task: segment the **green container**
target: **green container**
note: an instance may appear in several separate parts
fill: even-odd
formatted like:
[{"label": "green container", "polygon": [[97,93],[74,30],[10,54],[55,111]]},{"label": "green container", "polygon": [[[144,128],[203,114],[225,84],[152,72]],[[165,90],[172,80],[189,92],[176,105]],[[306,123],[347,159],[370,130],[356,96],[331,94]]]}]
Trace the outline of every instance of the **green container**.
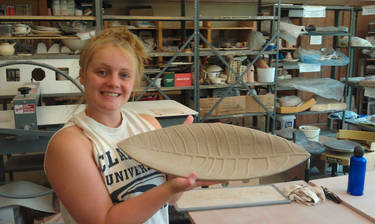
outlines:
[{"label": "green container", "polygon": [[174,85],[174,73],[164,73],[164,87],[173,87]]}]

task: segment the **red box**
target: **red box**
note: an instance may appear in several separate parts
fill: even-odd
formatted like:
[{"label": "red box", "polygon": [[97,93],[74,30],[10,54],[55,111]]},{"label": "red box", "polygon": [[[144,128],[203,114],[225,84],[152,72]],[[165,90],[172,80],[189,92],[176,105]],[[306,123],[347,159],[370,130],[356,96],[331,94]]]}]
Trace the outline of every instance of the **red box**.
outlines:
[{"label": "red box", "polygon": [[192,86],[192,73],[175,73],[174,78],[174,86],[177,87],[188,86]]}]

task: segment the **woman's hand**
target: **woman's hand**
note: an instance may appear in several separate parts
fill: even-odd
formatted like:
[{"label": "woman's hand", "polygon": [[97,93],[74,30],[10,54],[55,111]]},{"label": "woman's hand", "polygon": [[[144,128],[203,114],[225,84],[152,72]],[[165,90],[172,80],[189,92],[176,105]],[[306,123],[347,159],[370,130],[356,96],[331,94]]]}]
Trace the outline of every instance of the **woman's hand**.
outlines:
[{"label": "woman's hand", "polygon": [[175,194],[169,201],[169,205],[174,205],[178,200],[181,196],[184,191],[187,191],[192,189],[196,187],[213,185],[214,184],[218,184],[225,183],[225,181],[199,181],[197,180],[197,176],[194,172],[187,177],[187,178],[183,177],[179,177],[170,175],[167,176],[167,180],[168,180],[167,184],[170,184],[172,191],[176,193]]},{"label": "woman's hand", "polygon": [[192,115],[188,115],[186,119],[183,124],[192,124],[194,120],[194,117]]},{"label": "woman's hand", "polygon": [[197,176],[195,173],[191,173],[187,178],[183,177],[179,177],[168,175],[168,182],[170,183],[173,190],[173,191],[177,193],[193,189],[194,188],[202,186],[210,186],[210,185],[226,183],[226,181],[205,181],[197,180]]}]

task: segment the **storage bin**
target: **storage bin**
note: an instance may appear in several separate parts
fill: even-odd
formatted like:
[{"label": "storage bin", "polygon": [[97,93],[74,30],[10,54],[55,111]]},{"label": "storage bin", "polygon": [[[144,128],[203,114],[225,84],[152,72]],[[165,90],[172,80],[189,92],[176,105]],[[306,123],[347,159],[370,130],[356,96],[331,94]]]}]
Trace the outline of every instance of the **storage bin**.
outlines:
[{"label": "storage bin", "polygon": [[175,73],[174,76],[174,86],[179,87],[187,86],[191,86],[192,84],[192,73]]},{"label": "storage bin", "polygon": [[296,117],[295,115],[284,115],[282,116],[278,116],[277,119],[278,123],[277,127],[278,129],[289,128],[294,128],[294,125]]},{"label": "storage bin", "polygon": [[174,73],[164,73],[164,87],[173,87],[174,85]]},{"label": "storage bin", "polygon": [[275,70],[275,68],[257,68],[257,81],[260,82],[274,82]]}]

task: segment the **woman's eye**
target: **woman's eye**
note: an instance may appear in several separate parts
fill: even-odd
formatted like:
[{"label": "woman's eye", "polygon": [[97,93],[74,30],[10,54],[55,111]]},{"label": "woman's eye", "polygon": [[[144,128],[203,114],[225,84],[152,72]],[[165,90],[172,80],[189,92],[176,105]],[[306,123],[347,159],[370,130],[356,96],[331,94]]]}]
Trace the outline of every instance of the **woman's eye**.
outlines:
[{"label": "woman's eye", "polygon": [[120,75],[122,76],[120,77],[125,78],[129,78],[131,76],[129,74],[125,73]]},{"label": "woman's eye", "polygon": [[103,76],[104,74],[105,76],[105,71],[103,70],[101,70],[97,72],[98,74]]}]

